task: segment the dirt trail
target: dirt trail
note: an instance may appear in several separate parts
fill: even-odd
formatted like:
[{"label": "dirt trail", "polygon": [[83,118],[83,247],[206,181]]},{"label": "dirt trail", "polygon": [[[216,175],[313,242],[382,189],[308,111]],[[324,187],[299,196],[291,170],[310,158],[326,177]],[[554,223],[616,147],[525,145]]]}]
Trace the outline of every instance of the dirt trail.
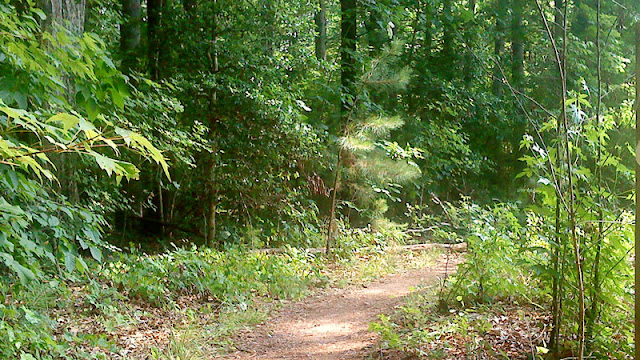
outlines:
[{"label": "dirt trail", "polygon": [[420,285],[437,285],[437,278],[455,270],[455,262],[450,262],[446,271],[444,255],[434,266],[389,276],[368,285],[343,289],[334,289],[325,294],[314,296],[300,302],[290,304],[280,311],[276,317],[246,334],[242,334],[242,340],[237,342],[238,351],[225,357],[225,359],[320,359],[325,360],[362,359],[368,350],[376,341],[376,335],[368,330],[368,323],[376,319],[377,314],[388,313],[396,306],[400,304],[403,297],[410,293],[412,289]]}]

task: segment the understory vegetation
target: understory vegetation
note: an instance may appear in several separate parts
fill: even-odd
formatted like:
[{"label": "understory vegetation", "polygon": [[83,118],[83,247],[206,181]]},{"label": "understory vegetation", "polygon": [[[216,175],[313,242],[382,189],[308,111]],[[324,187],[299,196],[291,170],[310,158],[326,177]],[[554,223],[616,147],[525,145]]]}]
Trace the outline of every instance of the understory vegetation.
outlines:
[{"label": "understory vegetation", "polygon": [[[318,289],[333,286],[341,287],[366,282],[392,272],[399,267],[425,266],[431,263],[434,254],[398,254],[394,249],[399,242],[379,233],[359,232],[360,243],[368,243],[367,238],[377,240],[375,246],[364,246],[343,251],[349,256],[338,256],[331,265],[323,256],[289,247],[276,254],[236,247],[222,251],[206,248],[174,249],[155,255],[145,255],[136,250],[128,254],[115,254],[103,263],[88,260],[88,273],[64,273],[22,286],[18,289],[4,286],[0,289],[3,302],[1,327],[8,338],[0,346],[0,354],[7,359],[40,359],[111,358],[115,356],[162,359],[211,357],[235,347],[231,335],[244,327],[262,322],[282,301],[299,299]],[[345,240],[353,241],[353,236]]]},{"label": "understory vegetation", "polygon": [[[480,358],[517,359],[545,358],[549,356],[552,316],[545,306],[554,300],[554,258],[542,217],[533,208],[523,211],[511,204],[502,204],[483,207],[464,202],[456,206],[448,204],[448,213],[464,226],[455,227],[456,233],[463,233],[468,245],[468,253],[456,272],[437,286],[417,292],[393,314],[381,315],[379,321],[371,323],[371,329],[381,335],[380,351],[387,356],[397,353],[436,359]],[[591,309],[597,296],[602,305],[595,321],[588,323],[589,339],[586,345],[590,358],[632,358],[634,347],[633,301],[633,265],[628,255],[633,249],[633,223],[628,220],[615,225],[608,233],[605,244],[611,247],[605,267],[607,280],[599,284],[598,292],[592,291],[587,298]],[[571,356],[580,342],[576,335],[579,318],[579,304],[576,294],[567,293],[562,296],[565,310],[562,320],[566,325],[560,356],[564,358]],[[576,278],[566,277],[565,281],[575,287]],[[584,263],[593,265],[595,259],[585,256]],[[571,266],[570,259],[568,263],[560,266],[567,268]],[[587,254],[596,255],[594,249]]]},{"label": "understory vegetation", "polygon": [[371,328],[381,335],[379,353],[422,358],[463,358],[624,359],[640,353],[633,343],[634,253],[635,155],[634,130],[639,122],[640,2],[636,0],[120,0],[0,0],[0,340],[0,359],[198,358],[234,349],[233,337],[244,325],[261,323],[279,303],[303,298],[317,289],[361,283],[405,267],[427,266],[434,255],[397,254],[396,246],[427,243],[466,244],[464,262],[437,287],[414,294],[396,314],[385,314]]}]

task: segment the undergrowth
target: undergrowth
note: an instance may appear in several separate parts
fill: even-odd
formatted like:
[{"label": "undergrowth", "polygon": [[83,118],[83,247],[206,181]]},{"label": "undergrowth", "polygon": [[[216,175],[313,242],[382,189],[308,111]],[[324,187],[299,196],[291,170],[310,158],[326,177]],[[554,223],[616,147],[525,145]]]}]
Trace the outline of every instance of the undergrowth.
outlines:
[{"label": "undergrowth", "polygon": [[158,255],[150,256],[139,254],[122,254],[118,260],[105,265],[100,275],[109,283],[132,298],[136,298],[152,304],[160,306],[173,304],[177,297],[183,295],[196,295],[204,301],[212,301],[222,304],[246,304],[252,297],[259,296],[274,298],[297,298],[304,295],[306,289],[322,280],[316,265],[316,257],[305,251],[289,248],[281,254],[272,255],[261,252],[252,252],[237,248],[223,251],[208,249],[193,248],[187,250],[179,249]]},{"label": "undergrowth", "polygon": [[[382,357],[394,352],[426,359],[492,358],[501,359],[552,359],[549,348],[551,290],[549,283],[554,274],[548,232],[534,212],[521,210],[511,204],[500,204],[489,207],[481,207],[464,201],[454,207],[449,204],[445,205],[451,223],[465,228],[454,228],[452,233],[465,234],[467,249],[464,263],[460,264],[457,272],[438,287],[414,295],[393,315],[381,315],[378,321],[371,324],[371,329],[381,336],[379,351]],[[631,358],[633,340],[632,333],[631,297],[628,292],[628,266],[623,255],[612,267],[621,282],[603,291],[602,299],[617,305],[617,311],[600,314],[603,324],[599,326],[600,330],[586,346],[590,357],[624,359]],[[573,358],[576,346],[575,336],[560,344],[560,358]],[[573,306],[576,299],[567,293],[564,306]],[[576,328],[566,324],[566,331],[575,333]],[[576,314],[568,313],[565,318],[570,319]]]},{"label": "undergrowth", "polygon": [[[203,359],[215,353],[235,349],[231,335],[240,329],[262,322],[282,301],[298,299],[307,295],[315,288],[330,286],[343,286],[356,282],[366,281],[393,271],[400,263],[389,258],[387,246],[402,241],[402,229],[394,228],[383,231],[344,229],[337,241],[333,259],[328,262],[324,255],[289,247],[272,252],[256,251],[241,247],[218,250],[206,248],[174,248],[161,254],[149,255],[136,251],[114,254],[103,263],[87,260],[88,268],[83,274],[65,272],[23,285],[3,281],[0,287],[0,331],[5,341],[0,343],[0,358],[25,360],[38,359],[108,359],[118,354],[127,358],[148,357],[155,359]],[[141,324],[146,324],[165,334],[166,339],[146,344],[137,344],[135,349],[125,349],[129,344],[122,338]]]}]

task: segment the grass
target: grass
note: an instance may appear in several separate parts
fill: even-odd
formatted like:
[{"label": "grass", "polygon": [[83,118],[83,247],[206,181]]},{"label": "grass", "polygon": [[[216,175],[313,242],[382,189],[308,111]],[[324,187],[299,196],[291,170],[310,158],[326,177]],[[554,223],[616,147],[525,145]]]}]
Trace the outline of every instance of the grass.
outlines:
[{"label": "grass", "polygon": [[[212,359],[227,352],[236,350],[235,338],[252,327],[267,320],[273,311],[277,311],[288,300],[282,299],[277,300],[263,297],[256,299],[243,309],[236,306],[224,308],[217,312],[215,317],[209,318],[204,321],[196,320],[182,327],[175,328],[170,341],[166,347],[157,347],[152,349],[153,359],[166,360],[181,359]],[[327,287],[345,287],[357,284],[363,284],[403,269],[413,270],[432,265],[442,252],[437,250],[425,252],[402,252],[397,246],[388,251],[368,250],[362,249],[349,258],[341,258],[332,263],[322,261],[317,265],[322,267],[318,275],[325,280],[317,282],[315,287],[306,289],[308,294]]]},{"label": "grass", "polygon": [[[397,271],[422,267],[432,263],[437,253],[404,253],[392,246],[386,248],[379,238],[365,232],[349,234],[349,243],[339,249],[340,255],[329,262],[325,257],[290,248],[281,253],[268,254],[241,249],[228,249],[223,252],[207,249],[178,249],[158,255],[132,254],[119,254],[103,264],[92,263],[88,273],[71,275],[65,280],[50,279],[32,283],[18,292],[0,288],[4,306],[0,326],[19,330],[14,341],[0,346],[0,357],[29,359],[28,354],[44,359],[78,358],[83,359],[106,359],[123,355],[127,358],[178,359],[207,359],[235,350],[234,339],[248,329],[267,320],[271,314],[286,302],[302,298],[328,287],[342,287],[365,283]],[[18,353],[14,348],[18,340],[21,348]]]},{"label": "grass", "polygon": [[232,335],[238,332],[264,322],[268,317],[274,306],[261,306],[257,304],[253,304],[246,309],[228,308],[220,311],[212,318],[205,321],[197,318],[192,318],[185,325],[174,328],[169,342],[166,347],[151,347],[151,359],[164,360],[185,359],[214,359],[219,355],[235,349]]}]

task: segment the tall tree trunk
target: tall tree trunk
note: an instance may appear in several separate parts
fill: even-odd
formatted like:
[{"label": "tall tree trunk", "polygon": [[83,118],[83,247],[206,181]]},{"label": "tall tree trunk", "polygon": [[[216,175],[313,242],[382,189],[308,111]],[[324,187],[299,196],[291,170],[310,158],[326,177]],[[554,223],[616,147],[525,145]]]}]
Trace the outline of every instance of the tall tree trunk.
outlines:
[{"label": "tall tree trunk", "polygon": [[[38,1],[39,7],[48,15],[42,25],[43,29],[49,32],[55,37],[60,27],[64,29],[73,35],[80,36],[84,33],[87,5],[86,0],[42,0]],[[52,161],[59,170],[60,187],[60,191],[74,201],[79,203],[79,191],[77,181],[77,168],[72,160],[77,157],[72,154],[65,154],[63,153],[51,158]],[[67,73],[61,76],[67,91],[63,94],[71,105],[76,102],[75,84],[73,74]]]},{"label": "tall tree trunk", "polygon": [[469,11],[472,15],[472,19],[465,25],[465,31],[464,35],[466,47],[464,58],[464,80],[468,87],[472,86],[472,82],[476,71],[476,61],[474,61],[474,44],[476,43],[477,31],[475,24],[475,18],[476,0],[469,0]]},{"label": "tall tree trunk", "polygon": [[[209,138],[212,145],[211,153],[209,157],[209,176],[207,180],[207,207],[205,211],[207,215],[207,227],[206,238],[207,244],[211,247],[215,246],[217,219],[217,210],[218,196],[217,177],[216,175],[218,150],[216,146],[218,133],[217,130],[217,117],[213,116],[215,106],[217,102],[217,92],[214,90],[211,95],[209,106],[210,111]],[[213,10],[212,33],[213,34],[212,47],[213,54],[209,53],[209,58],[211,62],[211,70],[216,74],[219,70],[219,62],[217,45],[218,33],[218,25],[217,21],[218,7],[218,0],[213,0],[214,9]]]},{"label": "tall tree trunk", "polygon": [[83,33],[85,24],[87,3],[86,0],[40,0],[41,7],[47,14],[47,19],[44,27],[55,34],[56,30],[54,24],[62,27],[71,32],[72,34],[79,35]]},{"label": "tall tree trunk", "polygon": [[[559,354],[559,338],[562,325],[562,310],[564,291],[564,271],[565,251],[564,241],[561,245],[561,223],[560,219],[561,215],[560,198],[559,194],[556,194],[555,215],[555,242],[552,259],[554,272],[554,276],[552,280],[552,307],[551,305],[552,326],[550,335],[549,348],[554,358],[557,358]],[[564,36],[563,27],[564,20],[563,18],[564,0],[555,0],[553,36],[558,44],[564,44],[563,34]],[[556,131],[559,140],[561,131],[560,126],[560,122],[557,122]],[[556,153],[560,154],[561,150],[560,141],[556,142]],[[558,156],[556,162],[556,167],[560,169],[560,157]],[[557,54],[560,56],[559,61],[563,62],[563,54]],[[560,182],[556,186],[561,187]]]},{"label": "tall tree trunk", "polygon": [[[563,43],[560,52],[557,46],[554,49],[558,65],[558,68],[562,84],[561,109],[561,119],[563,128],[565,164],[567,172],[567,195],[568,211],[567,218],[569,225],[569,235],[573,245],[576,274],[577,279],[578,303],[578,353],[577,360],[584,360],[585,330],[585,297],[584,274],[582,265],[581,242],[577,230],[575,199],[576,201],[573,172],[573,159],[569,124],[567,112],[567,49],[568,43],[567,30],[567,8],[568,2],[565,2],[563,12]],[[548,35],[552,38],[554,36],[546,23]]]},{"label": "tall tree trunk", "polygon": [[160,34],[162,19],[162,11],[164,0],[147,0],[147,27],[148,67],[149,75],[153,80],[157,80],[161,78],[160,59],[161,45]]},{"label": "tall tree trunk", "polygon": [[511,38],[512,42],[512,84],[516,89],[521,91],[524,78],[524,29],[523,24],[524,2],[523,0],[512,0]]},{"label": "tall tree trunk", "polygon": [[[601,137],[598,135],[597,144],[597,152],[594,173],[596,174],[598,191],[597,202],[599,205],[597,211],[597,217],[598,223],[597,228],[597,232],[593,238],[596,245],[596,253],[592,272],[591,299],[591,305],[587,312],[585,331],[585,338],[587,346],[587,350],[591,349],[591,340],[596,322],[599,316],[600,290],[600,265],[603,235],[603,224],[604,218],[603,213],[604,199],[602,195],[602,168],[601,164],[602,158],[602,146]],[[596,0],[596,59],[597,81],[596,123],[596,131],[602,131],[601,116],[602,90],[601,57],[601,44],[600,40],[601,36],[600,32],[601,24],[601,0]]]},{"label": "tall tree trunk", "polygon": [[317,33],[315,40],[315,50],[316,58],[321,61],[326,61],[327,57],[327,28],[326,9],[326,5],[325,0],[319,0],[319,7],[317,12],[315,16],[315,21],[316,25]]},{"label": "tall tree trunk", "polygon": [[[340,128],[346,128],[351,112],[356,100],[356,91],[355,87],[356,75],[356,64],[357,36],[356,32],[357,26],[357,0],[341,0],[341,76],[342,105],[341,110],[341,124]],[[340,146],[335,171],[330,213],[327,229],[326,254],[329,255],[333,241],[336,205],[340,174],[342,149]]]},{"label": "tall tree trunk", "polygon": [[122,59],[121,68],[124,73],[128,73],[132,70],[136,70],[137,58],[137,53],[140,47],[141,31],[141,5],[140,0],[121,0],[123,19],[120,29],[120,49],[122,53]]}]

